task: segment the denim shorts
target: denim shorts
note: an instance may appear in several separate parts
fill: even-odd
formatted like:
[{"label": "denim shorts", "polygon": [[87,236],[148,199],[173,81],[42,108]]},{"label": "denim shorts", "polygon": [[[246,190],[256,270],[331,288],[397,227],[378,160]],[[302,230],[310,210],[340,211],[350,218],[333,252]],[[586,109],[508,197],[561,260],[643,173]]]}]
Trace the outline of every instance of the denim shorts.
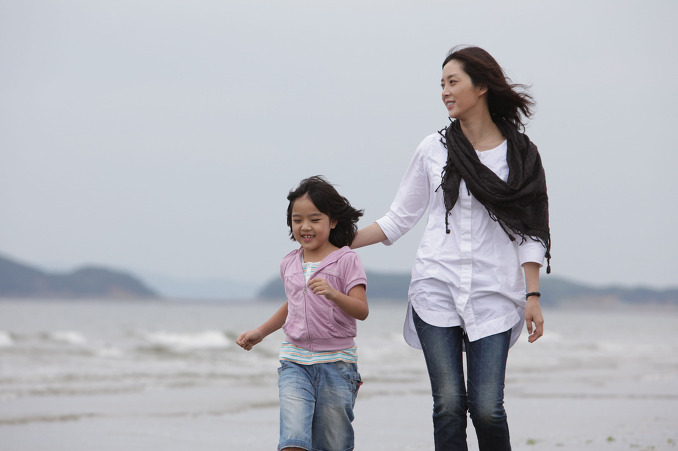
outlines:
[{"label": "denim shorts", "polygon": [[298,447],[310,451],[349,451],[354,449],[354,434],[352,424],[354,418],[353,409],[359,387],[362,383],[355,363],[335,362],[303,365],[288,361],[282,361],[279,369],[280,423],[280,436],[278,450],[290,447]]}]

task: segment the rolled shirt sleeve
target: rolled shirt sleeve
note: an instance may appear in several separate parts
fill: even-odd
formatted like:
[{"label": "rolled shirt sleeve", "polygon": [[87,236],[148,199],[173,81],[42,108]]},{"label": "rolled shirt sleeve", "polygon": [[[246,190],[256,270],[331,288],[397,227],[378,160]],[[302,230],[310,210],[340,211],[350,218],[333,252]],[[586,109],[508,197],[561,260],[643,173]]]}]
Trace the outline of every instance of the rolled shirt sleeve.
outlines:
[{"label": "rolled shirt sleeve", "polygon": [[395,198],[389,210],[383,217],[376,221],[388,239],[382,242],[386,245],[391,245],[416,225],[428,208],[430,194],[428,172],[425,166],[425,155],[422,149],[424,142],[417,149],[403,178]]},{"label": "rolled shirt sleeve", "polygon": [[542,267],[545,257],[546,250],[542,243],[534,240],[528,237],[526,237],[525,241],[518,246],[518,255],[521,267],[524,263],[531,262],[537,263]]}]

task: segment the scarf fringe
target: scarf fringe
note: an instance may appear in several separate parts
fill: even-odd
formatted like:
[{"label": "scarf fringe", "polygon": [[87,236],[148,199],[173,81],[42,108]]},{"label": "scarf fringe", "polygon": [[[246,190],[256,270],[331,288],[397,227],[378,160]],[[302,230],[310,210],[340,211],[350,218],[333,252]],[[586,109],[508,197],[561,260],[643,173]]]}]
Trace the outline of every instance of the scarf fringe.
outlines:
[{"label": "scarf fringe", "polygon": [[545,257],[547,260],[546,274],[550,274],[551,270],[550,261],[551,257],[550,252],[551,243],[550,242],[550,236],[546,239],[524,233],[499,218],[491,211],[486,207],[487,210],[491,219],[498,223],[505,233],[507,234],[511,241],[516,241],[516,237],[512,234],[518,235],[521,239],[520,245],[522,244],[527,240],[528,236],[531,240],[539,242],[544,246],[546,250]]}]

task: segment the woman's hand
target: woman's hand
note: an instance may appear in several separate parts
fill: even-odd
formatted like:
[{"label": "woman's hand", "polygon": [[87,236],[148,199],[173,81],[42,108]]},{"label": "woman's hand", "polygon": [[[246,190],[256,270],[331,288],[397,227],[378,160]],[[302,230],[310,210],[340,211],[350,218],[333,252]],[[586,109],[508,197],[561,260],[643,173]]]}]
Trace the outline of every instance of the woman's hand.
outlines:
[{"label": "woman's hand", "polygon": [[535,296],[531,296],[527,299],[527,303],[525,307],[525,318],[527,330],[529,334],[528,341],[532,343],[539,339],[543,334],[544,321],[539,302],[539,297]]},{"label": "woman's hand", "polygon": [[[528,340],[531,344],[543,335],[543,331],[544,321],[540,305],[540,295],[527,296],[527,303],[525,307],[525,317],[527,330],[529,334]],[[526,291],[530,294],[535,292],[539,293],[539,273],[541,265],[535,262],[527,262],[522,265],[525,273],[526,287]]]}]

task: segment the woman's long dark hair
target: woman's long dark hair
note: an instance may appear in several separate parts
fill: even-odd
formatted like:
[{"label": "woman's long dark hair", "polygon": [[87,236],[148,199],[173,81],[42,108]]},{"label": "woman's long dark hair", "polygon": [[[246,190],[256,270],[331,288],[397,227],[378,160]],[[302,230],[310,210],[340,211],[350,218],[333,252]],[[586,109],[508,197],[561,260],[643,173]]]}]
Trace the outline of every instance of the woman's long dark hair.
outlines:
[{"label": "woman's long dark hair", "polygon": [[524,130],[523,117],[528,118],[532,116],[532,108],[535,103],[533,98],[529,93],[525,92],[527,88],[525,85],[512,83],[496,60],[486,51],[478,47],[454,47],[448,54],[443,63],[442,68],[452,59],[460,62],[464,71],[470,76],[474,86],[480,86],[488,88],[488,107],[492,118],[495,123],[506,121],[520,131]]},{"label": "woman's long dark hair", "polygon": [[363,214],[363,210],[358,210],[352,207],[349,201],[338,193],[334,186],[328,182],[321,176],[314,176],[302,180],[297,188],[291,191],[287,197],[289,204],[287,210],[287,224],[290,228],[290,237],[294,241],[291,216],[294,203],[297,199],[307,194],[310,199],[319,211],[327,215],[331,220],[336,221],[336,227],[330,231],[329,242],[339,248],[350,245],[354,240],[357,230],[357,222]]},{"label": "woman's long dark hair", "polygon": [[488,106],[492,119],[508,142],[506,159],[509,167],[509,176],[506,182],[501,180],[488,168],[480,162],[473,147],[463,133],[459,121],[454,121],[441,131],[441,142],[448,151],[447,160],[442,172],[442,186],[446,213],[445,220],[446,232],[450,234],[449,215],[459,196],[460,181],[464,179],[469,190],[486,208],[491,219],[496,220],[512,241],[516,239],[514,235],[518,235],[523,241],[528,237],[543,244],[546,250],[547,273],[550,273],[551,244],[548,211],[548,199],[544,171],[537,148],[522,131],[524,125],[522,117],[529,118],[532,114],[533,98],[524,91],[524,85],[512,84],[499,65],[489,53],[477,47],[453,48],[443,62],[443,67],[451,60],[459,61],[475,86],[487,87]]}]

